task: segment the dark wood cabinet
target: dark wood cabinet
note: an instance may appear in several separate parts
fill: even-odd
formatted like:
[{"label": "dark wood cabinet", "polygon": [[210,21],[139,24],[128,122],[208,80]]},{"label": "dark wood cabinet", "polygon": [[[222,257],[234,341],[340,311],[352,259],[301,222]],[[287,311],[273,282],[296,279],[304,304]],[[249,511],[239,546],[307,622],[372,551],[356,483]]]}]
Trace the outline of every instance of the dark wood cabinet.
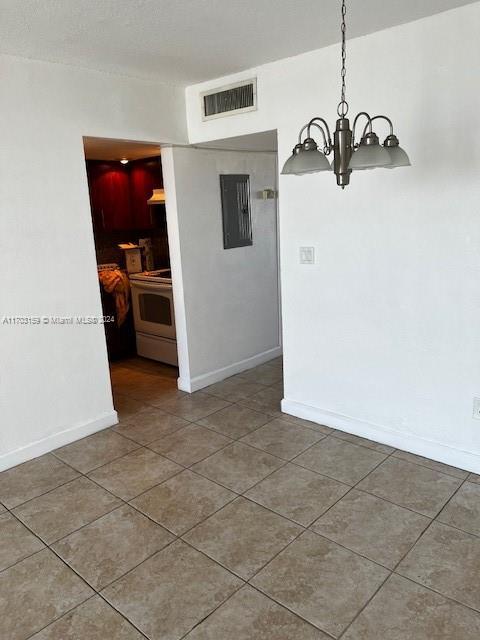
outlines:
[{"label": "dark wood cabinet", "polygon": [[154,189],[163,187],[162,183],[161,166],[158,158],[153,158],[131,162],[129,172],[131,205],[134,228],[139,229],[145,229],[154,227],[152,207],[147,204],[147,200],[151,197]]},{"label": "dark wood cabinet", "polygon": [[92,215],[95,227],[104,231],[110,231],[136,229],[150,229],[154,226],[153,221],[153,216],[147,201],[151,196],[154,188],[162,188],[162,181],[160,157],[134,161],[125,165],[118,162],[87,160],[87,171],[89,186]]}]

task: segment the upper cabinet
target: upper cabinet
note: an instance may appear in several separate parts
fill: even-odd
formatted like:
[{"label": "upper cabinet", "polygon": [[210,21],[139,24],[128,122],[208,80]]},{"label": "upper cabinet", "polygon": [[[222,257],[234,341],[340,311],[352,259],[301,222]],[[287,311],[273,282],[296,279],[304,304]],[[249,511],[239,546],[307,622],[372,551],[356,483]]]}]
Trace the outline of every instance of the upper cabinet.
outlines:
[{"label": "upper cabinet", "polygon": [[93,220],[96,228],[106,231],[138,229],[148,229],[153,227],[153,214],[147,202],[155,188],[161,188],[163,184],[161,170],[160,157],[134,161],[124,165],[119,162],[88,160],[87,165],[87,171]]},{"label": "upper cabinet", "polygon": [[160,158],[150,158],[129,163],[129,178],[132,213],[134,224],[134,228],[139,229],[149,228],[153,227],[153,214],[152,207],[147,204],[147,200],[151,197],[153,190],[163,186]]}]

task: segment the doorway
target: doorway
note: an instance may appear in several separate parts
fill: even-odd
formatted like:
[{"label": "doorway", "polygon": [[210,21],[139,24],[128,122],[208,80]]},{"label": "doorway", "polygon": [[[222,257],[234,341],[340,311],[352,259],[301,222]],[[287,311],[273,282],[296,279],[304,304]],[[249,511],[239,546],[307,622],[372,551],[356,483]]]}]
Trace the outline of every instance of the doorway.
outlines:
[{"label": "doorway", "polygon": [[146,399],[153,402],[175,396],[177,390],[178,364],[172,284],[160,145],[121,140],[85,137],[84,146],[98,274],[106,342],[115,408],[123,417]]}]

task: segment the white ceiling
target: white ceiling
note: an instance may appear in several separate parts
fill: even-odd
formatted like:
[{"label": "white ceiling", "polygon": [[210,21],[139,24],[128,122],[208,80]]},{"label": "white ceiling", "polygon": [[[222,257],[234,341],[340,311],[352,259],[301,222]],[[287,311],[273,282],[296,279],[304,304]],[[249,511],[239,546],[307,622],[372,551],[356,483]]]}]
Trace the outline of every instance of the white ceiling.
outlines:
[{"label": "white ceiling", "polygon": [[141,142],[137,142],[115,139],[91,137],[84,137],[84,149],[86,159],[93,160],[106,160],[119,161],[124,158],[129,160],[133,160],[156,156],[160,155],[160,145],[156,144]]},{"label": "white ceiling", "polygon": [[[100,70],[185,84],[221,76],[264,63],[323,47],[339,41],[339,0],[0,0],[0,52],[51,61],[66,63]],[[348,36],[353,37],[369,33],[469,3],[474,0],[348,0]]]}]

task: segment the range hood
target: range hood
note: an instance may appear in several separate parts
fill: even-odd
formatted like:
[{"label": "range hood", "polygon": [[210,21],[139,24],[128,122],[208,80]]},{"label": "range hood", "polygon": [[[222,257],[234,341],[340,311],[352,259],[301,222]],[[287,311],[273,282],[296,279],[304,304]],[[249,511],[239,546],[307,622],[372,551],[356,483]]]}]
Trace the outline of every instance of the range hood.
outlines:
[{"label": "range hood", "polygon": [[165,202],[165,194],[164,189],[154,189],[153,192],[152,196],[147,200],[147,204],[149,205],[153,205],[164,204]]}]

